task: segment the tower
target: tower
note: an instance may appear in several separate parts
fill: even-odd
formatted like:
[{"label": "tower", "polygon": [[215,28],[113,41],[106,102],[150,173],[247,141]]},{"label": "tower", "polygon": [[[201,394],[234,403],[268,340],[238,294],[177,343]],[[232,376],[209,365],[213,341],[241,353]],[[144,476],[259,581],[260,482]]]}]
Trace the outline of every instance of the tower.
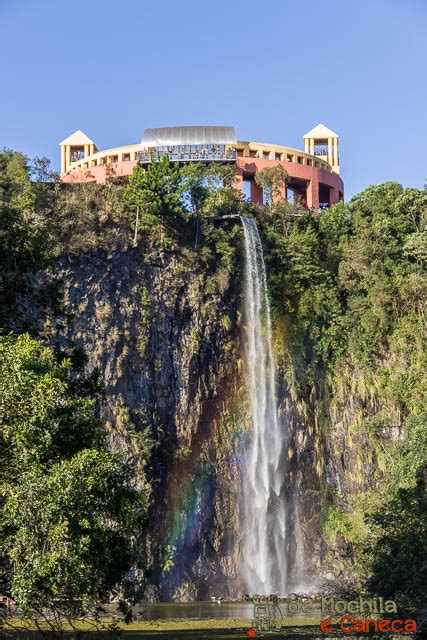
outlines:
[{"label": "tower", "polygon": [[339,175],[340,171],[338,145],[339,136],[334,132],[322,124],[319,124],[304,135],[305,152],[319,157],[328,162],[331,166],[333,171]]},{"label": "tower", "polygon": [[77,161],[93,154],[96,150],[95,144],[85,133],[80,130],[79,129],[60,143],[61,153],[61,176],[68,172],[71,163]]}]

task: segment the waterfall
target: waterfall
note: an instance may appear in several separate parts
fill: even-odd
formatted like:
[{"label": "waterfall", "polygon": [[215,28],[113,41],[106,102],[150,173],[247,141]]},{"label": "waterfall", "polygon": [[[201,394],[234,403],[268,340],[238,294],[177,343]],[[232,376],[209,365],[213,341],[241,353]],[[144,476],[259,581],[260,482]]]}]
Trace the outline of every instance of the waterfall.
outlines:
[{"label": "waterfall", "polygon": [[244,574],[248,592],[263,595],[273,593],[281,595],[286,593],[287,552],[286,547],[286,514],[284,488],[284,463],[286,451],[285,434],[279,422],[275,388],[275,365],[273,356],[270,309],[263,252],[257,225],[252,219],[241,217],[244,234],[244,289],[243,294],[245,337],[245,354],[252,423],[252,431],[244,457],[242,468],[243,562]]}]

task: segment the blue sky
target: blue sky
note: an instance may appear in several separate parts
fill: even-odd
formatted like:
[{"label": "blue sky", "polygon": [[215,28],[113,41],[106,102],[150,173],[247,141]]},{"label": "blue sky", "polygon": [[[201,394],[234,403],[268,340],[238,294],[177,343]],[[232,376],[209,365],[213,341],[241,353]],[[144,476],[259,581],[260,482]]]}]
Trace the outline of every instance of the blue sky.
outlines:
[{"label": "blue sky", "polygon": [[0,145],[20,150],[29,155],[48,156],[58,169],[59,153],[58,142],[79,127],[93,138],[99,149],[138,142],[145,127],[181,124],[232,124],[239,138],[278,143],[302,148],[302,135],[320,121],[340,134],[342,172],[347,198],[372,183],[394,179],[408,186],[423,187],[427,177],[427,0],[294,0],[209,0],[138,0],[73,2],[61,0],[0,0],[0,49],[2,92],[0,103]]}]

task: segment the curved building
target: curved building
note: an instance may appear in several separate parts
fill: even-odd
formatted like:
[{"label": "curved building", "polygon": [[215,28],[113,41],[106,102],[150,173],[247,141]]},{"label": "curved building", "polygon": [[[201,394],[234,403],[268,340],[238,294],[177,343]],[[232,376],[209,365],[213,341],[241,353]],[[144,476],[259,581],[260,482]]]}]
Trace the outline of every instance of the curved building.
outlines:
[{"label": "curved building", "polygon": [[235,168],[235,187],[246,197],[257,203],[263,203],[263,191],[253,178],[257,171],[280,164],[284,167],[289,177],[282,197],[289,200],[298,196],[304,205],[315,211],[343,200],[344,190],[343,182],[340,177],[339,148],[339,136],[324,125],[320,124],[304,135],[304,151],[276,144],[236,140],[235,128],[228,126],[190,126],[155,128],[146,129],[139,144],[133,144],[99,151],[93,141],[79,129],[60,143],[61,153],[61,180],[68,183],[104,183],[108,179],[120,178],[130,175],[138,162],[143,168],[157,158],[167,155],[171,162],[185,163],[198,162],[211,162],[232,164]]}]

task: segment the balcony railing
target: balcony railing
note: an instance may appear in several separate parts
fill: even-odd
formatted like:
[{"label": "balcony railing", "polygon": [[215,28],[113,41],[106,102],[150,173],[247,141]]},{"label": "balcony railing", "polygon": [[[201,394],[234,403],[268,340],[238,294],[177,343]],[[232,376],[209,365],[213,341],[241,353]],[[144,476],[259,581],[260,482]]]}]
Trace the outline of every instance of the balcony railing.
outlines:
[{"label": "balcony railing", "polygon": [[174,149],[167,148],[163,149],[159,148],[151,151],[145,151],[137,153],[137,158],[140,163],[145,164],[158,160],[167,155],[171,162],[235,162],[237,159],[237,151],[231,148],[227,149],[223,148],[213,148],[199,149],[194,151]]},{"label": "balcony railing", "polygon": [[71,153],[70,157],[70,161],[72,162],[76,162],[84,158],[84,152],[82,151],[80,152],[75,152]]},{"label": "balcony railing", "polygon": [[328,148],[319,148],[314,150],[314,154],[315,156],[326,157],[328,156]]}]

